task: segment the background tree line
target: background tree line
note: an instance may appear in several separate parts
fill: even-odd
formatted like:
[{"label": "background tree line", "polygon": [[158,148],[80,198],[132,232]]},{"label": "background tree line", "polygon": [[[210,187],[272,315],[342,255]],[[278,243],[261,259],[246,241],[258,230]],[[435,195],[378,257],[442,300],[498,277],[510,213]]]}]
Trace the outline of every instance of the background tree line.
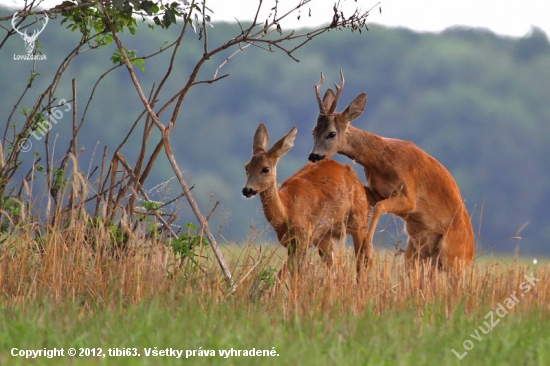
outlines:
[{"label": "background tree line", "polygon": [[[253,133],[260,122],[265,124],[274,140],[297,124],[299,130],[295,146],[279,163],[278,177],[280,182],[306,163],[312,144],[311,132],[317,113],[313,87],[322,71],[329,82],[338,81],[339,69],[343,70],[347,82],[338,109],[344,108],[359,92],[368,92],[366,112],[353,123],[358,127],[383,136],[410,140],[439,160],[456,179],[479,235],[481,249],[499,244],[496,250],[509,251],[519,245],[520,253],[548,254],[550,238],[549,206],[550,158],[550,48],[546,35],[535,29],[529,36],[520,39],[504,38],[480,30],[452,29],[440,34],[420,34],[405,30],[370,26],[370,32],[350,35],[334,30],[296,53],[298,64],[282,52],[269,53],[253,47],[238,55],[223,68],[231,76],[212,84],[199,85],[192,90],[184,102],[179,131],[172,138],[173,149],[198,201],[211,208],[219,201],[211,220],[221,237],[231,241],[241,241],[248,235],[266,240],[273,238],[261,211],[259,200],[244,200],[240,193],[245,178],[243,165],[250,157]],[[78,161],[98,165],[101,155],[96,146],[106,145],[113,150],[142,109],[126,70],[119,68],[101,80],[95,91],[79,145],[87,147]],[[2,76],[0,82],[2,119],[6,120],[30,75],[31,62],[13,60],[13,54],[25,53],[23,40],[13,36],[0,52]],[[48,61],[37,61],[37,75],[27,98],[58,71],[51,65],[58,65],[78,35],[68,31],[53,18],[38,38]],[[114,64],[109,60],[115,49],[113,44],[74,60],[64,77],[78,79],[78,95],[87,99],[100,75]],[[139,56],[158,50],[173,32],[179,31],[177,26],[149,31],[145,26],[137,28],[137,37],[123,37],[125,45]],[[165,201],[179,194],[179,186],[167,183],[173,175],[167,160],[159,157],[149,187],[152,199]],[[203,53],[199,39],[188,40],[175,63],[172,78],[186,80],[195,62]],[[145,59],[143,72],[135,67],[145,92],[164,73],[156,59]],[[216,24],[209,32],[210,44],[221,44],[239,29],[236,24]],[[68,118],[51,129],[60,146],[64,146],[71,137]],[[405,238],[392,217],[387,217],[389,230],[383,237],[388,246]],[[139,135],[132,135],[123,152],[127,160],[136,159],[132,146],[140,146]],[[228,54],[220,54],[200,72],[211,75]],[[181,211],[183,221],[192,221],[194,217],[187,206],[174,208]],[[521,241],[509,240],[526,222]],[[60,88],[58,95],[71,95],[71,90]],[[32,141],[37,152],[42,154],[40,142]],[[6,9],[2,15],[14,14]],[[177,91],[166,89],[166,95]]]}]

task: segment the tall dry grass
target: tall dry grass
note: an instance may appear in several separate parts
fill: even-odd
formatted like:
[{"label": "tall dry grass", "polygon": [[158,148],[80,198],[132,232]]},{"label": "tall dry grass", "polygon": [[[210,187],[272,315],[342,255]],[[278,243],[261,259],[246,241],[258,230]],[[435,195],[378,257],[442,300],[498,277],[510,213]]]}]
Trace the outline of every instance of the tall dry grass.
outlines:
[{"label": "tall dry grass", "polygon": [[[528,265],[515,262],[509,265],[494,260],[473,262],[459,278],[452,279],[443,272],[424,278],[427,274],[409,273],[405,270],[402,256],[395,257],[389,252],[379,252],[366,278],[356,281],[354,259],[352,250],[339,248],[333,268],[327,268],[312,252],[295,281],[288,279],[284,284],[276,285],[276,272],[287,255],[275,246],[247,243],[241,246],[236,245],[224,247],[224,254],[233,272],[235,285],[232,289],[228,286],[207,247],[198,247],[194,263],[190,261],[181,262],[166,243],[131,236],[125,249],[112,250],[112,230],[103,224],[92,226],[87,218],[75,215],[68,226],[49,228],[44,236],[38,237],[30,230],[21,229],[0,240],[0,302],[2,306],[23,305],[38,301],[56,303],[77,302],[85,309],[121,307],[155,298],[177,299],[187,297],[211,303],[232,301],[240,306],[281,313],[286,317],[301,315],[314,316],[320,314],[357,314],[367,310],[375,314],[414,308],[420,316],[428,316],[435,306],[444,308],[447,318],[457,311],[469,315],[480,314],[502,302],[514,292],[520,301],[514,310],[533,308],[548,310],[550,305],[550,268],[548,264]],[[526,281],[525,275],[536,277],[538,281],[527,293],[519,287]],[[20,228],[32,226],[28,223]]]},{"label": "tall dry grass", "polygon": [[[39,301],[57,304],[69,302],[81,304],[82,309],[111,308],[134,304],[154,298],[167,299],[191,298],[212,303],[233,301],[237,306],[276,311],[284,316],[328,314],[357,314],[367,310],[375,314],[413,308],[423,317],[435,307],[443,307],[447,318],[457,311],[470,316],[492,308],[515,292],[522,295],[516,309],[529,308],[548,310],[550,302],[550,267],[546,264],[531,266],[515,262],[509,265],[494,260],[473,262],[459,278],[451,278],[444,273],[406,272],[402,256],[395,256],[389,251],[379,251],[366,277],[356,281],[354,255],[350,249],[339,248],[332,268],[327,268],[313,252],[297,277],[277,285],[276,274],[286,256],[279,246],[258,245],[251,241],[241,245],[229,245],[224,248],[225,257],[233,273],[234,287],[229,287],[208,247],[200,245],[193,249],[195,257],[183,260],[172,250],[170,237],[151,235],[151,228],[160,223],[144,220],[128,219],[128,215],[119,215],[115,225],[105,208],[92,218],[84,208],[89,187],[81,173],[73,171],[62,196],[67,198],[69,210],[51,209],[48,199],[45,218],[32,214],[32,203],[21,204],[16,218],[4,210],[0,213],[3,225],[0,235],[0,306],[24,305]],[[539,280],[527,293],[519,287],[525,280],[525,275],[533,276]]]},{"label": "tall dry grass", "polygon": [[[417,310],[419,315],[425,316],[436,307],[444,307],[447,318],[457,311],[466,315],[475,315],[493,308],[514,293],[520,302],[513,310],[533,308],[548,310],[550,294],[550,266],[546,264],[534,266],[520,263],[504,264],[497,260],[491,260],[474,262],[458,277],[453,277],[441,272],[432,273],[417,271],[408,272],[405,268],[403,257],[395,257],[391,252],[379,252],[366,278],[356,281],[353,249],[340,249],[334,267],[328,270],[313,252],[309,261],[301,271],[297,282],[293,283],[289,280],[275,293],[263,290],[263,297],[255,294],[265,306],[285,310],[285,315],[300,314],[358,314],[367,310],[375,314],[412,308]],[[243,298],[251,295],[251,289],[258,289],[254,283],[258,278],[250,274],[235,295]],[[535,284],[527,291],[519,287],[526,281],[525,275],[536,278]]]}]

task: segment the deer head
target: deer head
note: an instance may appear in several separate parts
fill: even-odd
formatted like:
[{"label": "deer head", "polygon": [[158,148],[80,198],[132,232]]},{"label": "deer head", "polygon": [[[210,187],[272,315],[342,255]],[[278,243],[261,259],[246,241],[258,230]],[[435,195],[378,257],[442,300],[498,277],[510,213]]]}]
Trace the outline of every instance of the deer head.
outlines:
[{"label": "deer head", "polygon": [[12,18],[11,23],[14,30],[21,35],[22,39],[25,41],[26,49],[27,53],[29,54],[33,53],[35,47],[35,43],[38,36],[45,28],[48,22],[48,17],[46,16],[40,19],[37,18],[37,23],[42,24],[42,20],[44,22],[40,30],[36,29],[32,31],[31,35],[27,34],[27,30],[21,32],[18,28],[15,21],[18,17],[18,12],[15,12]]},{"label": "deer head", "polygon": [[272,186],[276,187],[276,166],[279,158],[288,152],[292,148],[297,131],[295,126],[284,136],[275,143],[270,149],[266,151],[268,143],[268,136],[267,131],[264,125],[260,124],[258,127],[253,140],[253,155],[251,159],[245,166],[247,180],[242,192],[245,197],[251,197],[267,189]]},{"label": "deer head", "polygon": [[312,132],[314,139],[314,146],[309,156],[309,160],[313,162],[321,160],[338,152],[346,145],[346,130],[350,122],[358,117],[362,112],[365,106],[367,98],[366,94],[362,93],[352,101],[348,107],[339,113],[335,112],[338,100],[344,85],[345,80],[342,71],[340,71],[341,81],[340,87],[335,83],[336,95],[329,87],[321,101],[319,90],[324,80],[322,72],[319,83],[315,87],[315,93],[319,106],[320,112],[317,118],[317,122]]}]

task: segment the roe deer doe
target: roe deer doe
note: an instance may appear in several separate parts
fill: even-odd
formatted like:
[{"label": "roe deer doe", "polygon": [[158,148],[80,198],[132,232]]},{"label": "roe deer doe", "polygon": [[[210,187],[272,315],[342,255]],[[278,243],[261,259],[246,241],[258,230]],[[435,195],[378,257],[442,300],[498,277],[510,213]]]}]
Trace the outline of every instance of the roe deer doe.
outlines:
[{"label": "roe deer doe", "polygon": [[386,213],[392,213],[404,219],[408,240],[405,253],[407,267],[431,260],[432,264],[447,269],[461,269],[471,261],[474,249],[474,236],[470,220],[458,188],[450,173],[436,160],[411,142],[395,139],[381,137],[354,127],[350,123],[361,114],[365,106],[367,97],[365,93],[361,93],[341,112],[335,113],[337,102],[344,85],[344,77],[341,71],[341,86],[336,85],[336,96],[331,89],[327,90],[322,101],[319,94],[319,89],[324,80],[323,74],[315,89],[320,111],[313,131],[314,145],[309,158],[310,162],[320,161],[338,152],[363,165],[368,184],[367,191],[368,198],[374,206],[372,218],[367,235],[368,245],[371,245],[375,228],[380,216]]},{"label": "roe deer doe", "polygon": [[251,197],[259,193],[265,217],[276,233],[280,244],[287,248],[291,270],[303,260],[310,244],[315,245],[327,264],[331,267],[335,247],[333,238],[342,242],[347,233],[352,236],[355,251],[358,279],[362,268],[367,265],[372,256],[372,248],[366,244],[366,229],[369,207],[364,185],[359,180],[355,172],[348,165],[342,165],[331,159],[315,164],[309,163],[283,182],[278,190],[276,179],[276,166],[280,157],[289,151],[293,145],[297,130],[295,126],[267,151],[268,135],[264,124],[259,124],[253,140],[252,158],[245,166],[247,178],[242,194],[247,197]]}]

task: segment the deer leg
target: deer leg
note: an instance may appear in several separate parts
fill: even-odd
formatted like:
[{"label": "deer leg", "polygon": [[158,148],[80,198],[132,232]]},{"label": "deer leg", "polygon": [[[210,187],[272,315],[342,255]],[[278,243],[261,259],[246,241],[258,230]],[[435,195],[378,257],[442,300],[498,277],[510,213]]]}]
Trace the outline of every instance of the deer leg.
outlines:
[{"label": "deer leg", "polygon": [[357,233],[353,233],[352,236],[354,245],[356,265],[357,281],[361,278],[363,271],[368,271],[369,266],[372,260],[373,255],[373,251],[372,244],[367,241],[365,236],[361,236]]},{"label": "deer leg", "polygon": [[431,267],[435,270],[440,268],[442,263],[441,260],[440,250],[444,239],[444,235],[437,233],[426,233],[413,236],[410,235],[407,245],[406,252],[406,262],[419,261],[425,268]]},{"label": "deer leg", "polygon": [[368,212],[355,212],[350,218],[348,229],[353,241],[356,264],[357,278],[358,282],[363,268],[368,270],[369,263],[373,256],[373,251],[372,244],[367,241],[367,232]]},{"label": "deer leg", "polygon": [[381,200],[381,198],[377,197],[377,196],[368,186],[364,186],[365,191],[369,205],[370,206],[374,206],[377,202]]},{"label": "deer leg", "polygon": [[300,229],[294,229],[290,231],[290,235],[286,245],[288,254],[288,265],[289,271],[293,276],[299,273],[300,268],[302,264],[305,260],[307,253],[308,244],[306,236],[304,230]]},{"label": "deer leg", "polygon": [[270,295],[274,295],[277,291],[278,293],[279,288],[283,286],[286,279],[287,272],[288,272],[286,263],[283,263],[283,264],[278,272],[276,276],[276,280],[277,279],[275,284],[272,288],[270,292]]},{"label": "deer leg", "polygon": [[367,233],[367,244],[372,245],[373,238],[376,226],[380,217],[384,214],[389,213],[397,214],[410,212],[410,211],[414,210],[415,204],[414,199],[409,197],[404,194],[400,192],[384,200],[379,201],[374,205],[372,218]]},{"label": "deer leg", "polygon": [[405,253],[405,267],[413,283],[417,283],[422,290],[427,284],[432,283],[438,272],[441,268],[439,249],[441,240],[443,239],[443,235],[438,233],[428,233],[426,234],[421,234],[409,237]]},{"label": "deer leg", "polygon": [[456,271],[461,272],[471,260],[473,256],[474,244],[474,236],[471,227],[470,220],[466,211],[463,208],[455,217],[447,230],[444,234],[439,244],[440,254],[440,259],[443,269],[450,271]]},{"label": "deer leg", "polygon": [[412,285],[416,286],[420,289],[424,289],[424,268],[425,264],[421,254],[421,244],[419,238],[409,236],[406,247],[405,254],[405,267]]},{"label": "deer leg", "polygon": [[318,252],[321,257],[324,261],[326,265],[330,268],[333,266],[335,245],[333,241],[331,236],[328,234],[324,236],[319,241],[317,245]]},{"label": "deer leg", "polygon": [[407,271],[417,267],[420,260],[420,251],[418,247],[417,249],[417,244],[415,238],[409,237],[407,241],[405,252],[405,266]]}]

